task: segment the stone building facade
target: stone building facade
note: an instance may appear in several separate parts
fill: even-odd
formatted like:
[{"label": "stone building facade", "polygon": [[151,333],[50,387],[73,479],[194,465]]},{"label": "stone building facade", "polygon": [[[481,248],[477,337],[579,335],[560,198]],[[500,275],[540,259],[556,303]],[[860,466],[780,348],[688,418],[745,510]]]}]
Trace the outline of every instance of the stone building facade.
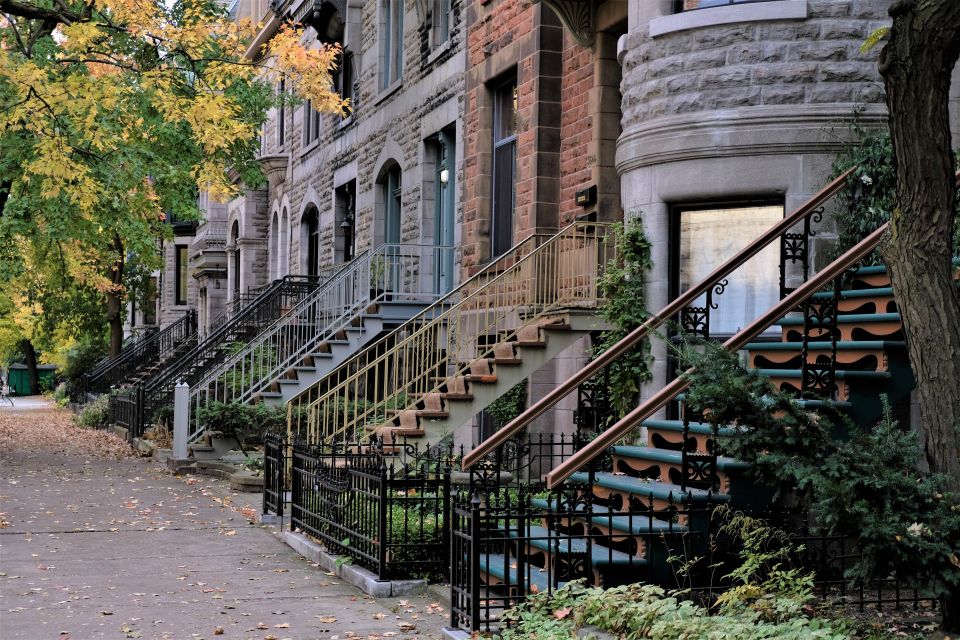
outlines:
[{"label": "stone building facade", "polygon": [[[467,35],[464,129],[463,260],[465,277],[532,233],[554,233],[581,216],[592,216],[595,220],[614,221],[622,217],[618,179],[614,162],[620,115],[620,69],[615,57],[618,38],[627,31],[627,3],[611,0],[596,3],[596,29],[586,42],[564,27],[555,6],[523,0],[463,0]],[[529,402],[537,400],[580,367],[586,360],[590,342],[582,340],[533,374],[528,381]],[[554,411],[532,425],[532,432],[572,432],[575,398],[568,398]]]},{"label": "stone building facade", "polygon": [[[876,66],[879,49],[863,52],[861,46],[871,32],[887,23],[887,0],[772,0],[750,3],[703,1],[683,3],[656,1],[630,3],[629,31],[619,44],[618,58],[623,70],[623,132],[618,141],[616,156],[626,216],[641,216],[654,251],[648,298],[649,309],[661,308],[685,286],[697,280],[785,214],[793,211],[826,184],[836,154],[855,137],[854,124],[870,130],[886,125],[883,83]],[[752,261],[755,266],[724,314],[729,333],[767,306],[765,298],[777,295],[777,253],[767,252]],[[828,258],[834,231],[827,214],[813,244],[814,266]],[[651,388],[661,386],[669,374],[663,346],[654,345],[655,375]]]},{"label": "stone building facade", "polygon": [[[306,103],[289,103],[272,110],[263,129],[261,163],[268,182],[264,189],[248,189],[227,205],[226,279],[228,301],[238,293],[288,274],[309,274],[385,242],[453,245],[457,240],[459,195],[442,203],[436,202],[437,180],[446,180],[445,188],[459,194],[459,170],[463,156],[455,141],[462,139],[463,48],[464,34],[459,1],[430,3],[347,0],[339,2],[284,2],[268,13],[263,39],[280,24],[275,15],[301,20],[319,5],[319,19],[303,32],[307,47],[323,41],[340,43],[345,52],[337,80],[352,109],[344,115],[318,114]],[[318,225],[319,249],[317,256],[308,255],[309,225]],[[443,22],[443,28],[423,27],[428,21]]]}]

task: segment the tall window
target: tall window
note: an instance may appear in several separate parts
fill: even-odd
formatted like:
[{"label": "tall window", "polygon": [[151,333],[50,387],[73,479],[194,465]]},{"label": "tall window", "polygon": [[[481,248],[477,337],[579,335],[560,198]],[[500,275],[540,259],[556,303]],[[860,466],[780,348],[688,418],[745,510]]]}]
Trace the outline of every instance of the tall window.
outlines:
[{"label": "tall window", "polygon": [[381,0],[381,55],[382,65],[380,71],[381,89],[388,88],[401,78],[403,67],[403,34],[404,2],[400,0]]},{"label": "tall window", "polygon": [[401,171],[399,166],[394,166],[389,172],[384,183],[385,195],[385,224],[384,243],[400,243],[401,215]]},{"label": "tall window", "polygon": [[144,325],[156,325],[156,319],[157,285],[157,277],[150,277],[147,283],[147,289],[144,302],[143,311]]},{"label": "tall window", "polygon": [[336,189],[335,194],[336,221],[335,230],[335,254],[337,262],[349,262],[354,257],[355,249],[355,228],[356,224],[355,211],[356,180],[352,180]]},{"label": "tall window", "polygon": [[513,213],[515,202],[516,138],[517,92],[517,82],[514,78],[495,89],[493,109],[493,147],[491,232],[491,258],[498,256],[507,251],[513,245]]},{"label": "tall window", "polygon": [[318,212],[316,208],[311,207],[305,215],[303,221],[307,243],[307,248],[306,265],[307,275],[314,276],[319,275],[320,259],[320,229]]},{"label": "tall window", "polygon": [[432,46],[435,48],[443,44],[449,40],[451,24],[451,0],[434,0],[434,4],[432,16]]},{"label": "tall window", "polygon": [[321,114],[312,107],[312,102],[308,100],[303,104],[303,144],[305,147],[313,143],[318,139],[320,134]]},{"label": "tall window", "polygon": [[[722,263],[735,255],[750,241],[781,220],[783,216],[783,206],[767,205],[679,207],[674,211],[673,224],[674,242],[672,292],[675,297],[698,283]],[[712,302],[717,307],[709,311],[709,330],[711,336],[730,336],[743,328],[779,300],[779,255],[777,245],[771,244],[731,274],[721,294],[713,296]],[[690,305],[704,308],[707,300],[703,296]]]},{"label": "tall window", "polygon": [[187,297],[188,275],[187,271],[188,261],[187,257],[188,245],[175,245],[175,271],[176,277],[175,281],[174,302],[175,305],[187,305]]},{"label": "tall window", "polygon": [[[285,135],[285,121],[286,119],[285,106],[282,101],[278,108],[277,113],[276,133],[278,149],[282,150],[284,149],[286,140]],[[281,78],[279,85],[279,95],[281,100],[285,100],[285,80]]]},{"label": "tall window", "polygon": [[340,57],[339,63],[334,76],[335,87],[340,96],[344,99],[350,101],[349,108],[344,109],[341,115],[342,119],[350,116],[354,107],[355,100],[353,67],[354,63],[354,56],[351,50],[344,49]]},{"label": "tall window", "polygon": [[232,280],[233,300],[239,300],[241,288],[240,278],[241,260],[241,251],[239,245],[239,226],[238,221],[234,221],[231,232],[231,239],[233,246],[232,265]]},{"label": "tall window", "polygon": [[[437,246],[452,247],[454,243],[455,209],[455,139],[452,131],[442,131],[437,135],[435,172],[434,241]],[[436,292],[443,293],[452,289],[454,274],[454,255],[452,250],[439,250],[436,261]]]}]

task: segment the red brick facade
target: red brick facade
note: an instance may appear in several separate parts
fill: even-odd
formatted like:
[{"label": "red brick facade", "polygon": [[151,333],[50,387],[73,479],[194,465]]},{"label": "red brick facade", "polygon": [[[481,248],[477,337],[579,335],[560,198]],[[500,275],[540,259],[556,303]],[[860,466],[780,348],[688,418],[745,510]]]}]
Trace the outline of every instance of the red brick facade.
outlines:
[{"label": "red brick facade", "polygon": [[[552,232],[581,215],[598,210],[598,205],[578,206],[575,200],[576,191],[595,185],[599,188],[600,217],[608,220],[620,218],[616,173],[613,164],[613,148],[619,128],[619,93],[612,113],[602,113],[604,89],[616,91],[619,80],[619,66],[615,74],[604,73],[604,60],[615,63],[615,36],[611,55],[609,38],[599,37],[592,48],[578,44],[546,5],[525,0],[463,0],[467,43],[464,129],[463,262],[467,275],[490,259],[490,220],[492,208],[493,122],[492,90],[504,78],[516,74],[518,93],[517,140],[513,237],[516,242],[535,232]],[[604,131],[613,131],[612,141]]]}]

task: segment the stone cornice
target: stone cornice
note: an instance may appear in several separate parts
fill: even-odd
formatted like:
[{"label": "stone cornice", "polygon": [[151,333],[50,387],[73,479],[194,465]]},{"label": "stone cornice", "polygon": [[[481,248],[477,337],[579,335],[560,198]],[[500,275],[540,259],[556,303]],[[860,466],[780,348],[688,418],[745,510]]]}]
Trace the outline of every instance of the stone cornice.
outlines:
[{"label": "stone cornice", "polygon": [[258,157],[258,161],[267,179],[270,192],[276,190],[286,179],[287,169],[289,162],[289,154],[284,153],[280,154],[266,155]]},{"label": "stone cornice", "polygon": [[693,113],[660,117],[626,128],[617,141],[616,164],[619,173],[642,167],[695,159],[800,153],[836,153],[839,147],[851,139],[850,125],[855,118],[865,128],[877,128],[885,126],[887,115],[884,105],[874,104],[865,107],[855,115],[849,105],[786,105],[746,107],[736,109]]}]

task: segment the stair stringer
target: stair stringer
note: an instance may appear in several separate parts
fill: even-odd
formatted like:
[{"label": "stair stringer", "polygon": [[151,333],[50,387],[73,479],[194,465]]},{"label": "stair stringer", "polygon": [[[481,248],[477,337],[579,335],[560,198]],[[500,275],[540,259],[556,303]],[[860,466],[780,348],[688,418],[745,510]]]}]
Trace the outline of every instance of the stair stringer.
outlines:
[{"label": "stair stringer", "polygon": [[551,329],[548,324],[543,327],[544,347],[516,347],[520,360],[518,364],[493,364],[492,369],[497,378],[495,383],[470,382],[469,389],[472,399],[444,399],[444,406],[447,416],[442,418],[420,418],[420,426],[424,432],[423,436],[415,439],[423,446],[433,446],[449,435],[454,435],[455,443],[473,446],[472,434],[461,434],[459,430],[469,425],[479,413],[517,384],[554,359],[592,331],[610,329],[609,325],[593,311],[579,311],[566,314],[557,314],[566,326],[562,329]]},{"label": "stair stringer", "polygon": [[345,331],[346,339],[328,343],[329,352],[315,352],[306,356],[313,359],[314,372],[299,370],[295,367],[291,368],[296,376],[292,378],[285,378],[292,370],[279,373],[266,388],[278,386],[280,390],[273,392],[262,392],[253,395],[270,406],[283,406],[303,391],[327,376],[344,362],[379,336],[385,328],[383,319],[376,316],[364,316],[362,327],[350,327]]}]

